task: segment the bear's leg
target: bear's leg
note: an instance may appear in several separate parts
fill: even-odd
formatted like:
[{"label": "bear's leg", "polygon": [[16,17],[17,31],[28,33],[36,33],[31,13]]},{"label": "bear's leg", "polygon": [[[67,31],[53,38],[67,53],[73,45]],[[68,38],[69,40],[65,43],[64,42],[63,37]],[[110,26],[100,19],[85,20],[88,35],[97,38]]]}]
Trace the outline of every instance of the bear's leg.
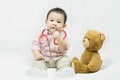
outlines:
[{"label": "bear's leg", "polygon": [[72,66],[74,69],[75,73],[80,73],[80,67],[79,60],[75,60],[72,62]]},{"label": "bear's leg", "polygon": [[77,73],[90,73],[91,72],[88,67],[89,66],[84,64],[80,61],[77,60],[72,63],[72,67],[74,68],[76,74]]},{"label": "bear's leg", "polygon": [[80,70],[79,72],[82,73],[90,73],[91,72],[88,67],[88,65],[86,65],[81,62],[79,62]]}]

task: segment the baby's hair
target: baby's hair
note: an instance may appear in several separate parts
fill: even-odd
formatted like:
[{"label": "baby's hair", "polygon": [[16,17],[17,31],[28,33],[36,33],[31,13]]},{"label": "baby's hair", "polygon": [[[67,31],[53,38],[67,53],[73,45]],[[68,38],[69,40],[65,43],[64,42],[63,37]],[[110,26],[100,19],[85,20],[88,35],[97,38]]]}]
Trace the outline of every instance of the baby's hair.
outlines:
[{"label": "baby's hair", "polygon": [[50,13],[53,12],[59,13],[64,15],[64,23],[66,23],[67,17],[67,16],[66,12],[62,9],[57,7],[58,8],[54,8],[50,10],[49,11],[47,15],[46,20],[47,20]]}]

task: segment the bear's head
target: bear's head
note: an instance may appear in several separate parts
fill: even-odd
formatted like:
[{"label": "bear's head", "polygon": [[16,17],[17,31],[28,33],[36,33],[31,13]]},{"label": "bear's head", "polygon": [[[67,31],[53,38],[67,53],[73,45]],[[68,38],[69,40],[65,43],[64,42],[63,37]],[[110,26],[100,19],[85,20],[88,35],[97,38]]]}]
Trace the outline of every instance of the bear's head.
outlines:
[{"label": "bear's head", "polygon": [[105,39],[105,37],[103,33],[96,30],[88,30],[85,35],[83,41],[83,45],[87,50],[92,51],[97,51],[101,48],[103,43]]}]

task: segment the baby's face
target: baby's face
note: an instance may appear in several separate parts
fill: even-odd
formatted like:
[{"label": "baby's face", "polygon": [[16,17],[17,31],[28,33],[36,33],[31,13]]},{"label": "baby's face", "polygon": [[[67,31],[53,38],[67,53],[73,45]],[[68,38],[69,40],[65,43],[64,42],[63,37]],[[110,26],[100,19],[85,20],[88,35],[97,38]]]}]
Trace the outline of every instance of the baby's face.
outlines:
[{"label": "baby's face", "polygon": [[46,19],[46,24],[49,31],[52,33],[55,31],[61,31],[66,25],[64,23],[64,18],[63,14],[62,14],[55,12],[51,12],[49,15],[47,21]]}]

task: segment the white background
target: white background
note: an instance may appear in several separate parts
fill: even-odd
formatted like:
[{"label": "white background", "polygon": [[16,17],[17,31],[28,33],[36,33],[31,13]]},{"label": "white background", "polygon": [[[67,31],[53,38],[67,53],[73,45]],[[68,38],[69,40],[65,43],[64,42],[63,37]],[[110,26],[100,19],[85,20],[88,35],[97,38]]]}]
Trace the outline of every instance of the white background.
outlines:
[{"label": "white background", "polygon": [[102,48],[99,51],[103,60],[103,64],[102,69],[98,72],[94,74],[87,75],[83,74],[80,74],[76,77],[80,80],[80,79],[87,80],[115,80],[120,79],[119,74],[120,68],[119,70],[120,64],[120,51],[119,53],[120,45],[120,35],[119,37],[120,31],[120,1],[118,0],[0,0],[0,79],[4,80],[8,80],[8,79],[12,80],[16,80],[28,67],[26,66],[30,66],[32,62],[33,58],[31,51],[31,44],[33,39],[40,33],[41,29],[45,27],[45,20],[47,13],[51,8],[58,7],[63,8],[66,12],[68,16],[67,22],[67,26],[65,30],[67,31],[70,43],[70,48],[68,52],[69,57],[73,57],[75,56],[80,57],[80,56],[84,50],[84,48],[82,45],[82,40],[84,35],[88,28],[89,29],[96,29],[104,33],[106,37],[106,39],[104,43]]}]

